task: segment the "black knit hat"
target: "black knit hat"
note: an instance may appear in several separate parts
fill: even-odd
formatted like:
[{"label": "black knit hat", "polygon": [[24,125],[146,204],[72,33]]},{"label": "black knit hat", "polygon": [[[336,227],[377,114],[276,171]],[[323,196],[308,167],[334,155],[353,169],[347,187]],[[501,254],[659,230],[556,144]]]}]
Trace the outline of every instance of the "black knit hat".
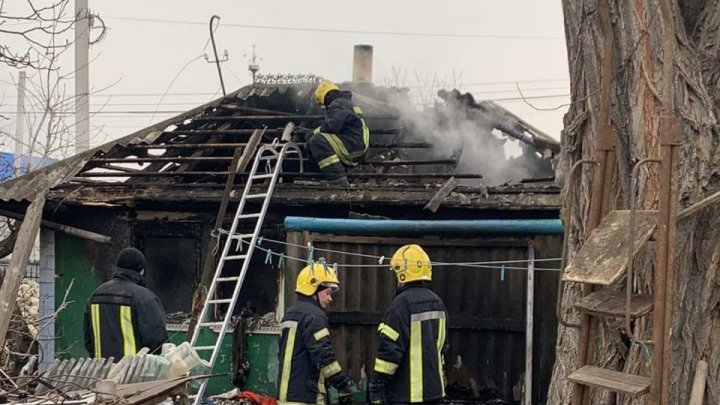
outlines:
[{"label": "black knit hat", "polygon": [[118,268],[123,268],[133,270],[139,272],[145,269],[146,262],[143,253],[137,249],[133,248],[125,248],[119,253],[116,264]]}]

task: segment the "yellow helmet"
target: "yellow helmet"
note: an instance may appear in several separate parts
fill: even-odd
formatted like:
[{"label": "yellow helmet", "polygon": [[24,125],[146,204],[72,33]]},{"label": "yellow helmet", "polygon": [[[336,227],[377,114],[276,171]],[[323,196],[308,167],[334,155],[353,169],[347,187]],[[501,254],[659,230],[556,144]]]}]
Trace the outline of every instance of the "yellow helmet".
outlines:
[{"label": "yellow helmet", "polygon": [[333,83],[329,82],[320,82],[315,92],[315,98],[316,102],[320,105],[324,105],[326,94],[332,90],[339,90],[339,87]]},{"label": "yellow helmet", "polygon": [[395,271],[398,282],[405,283],[422,280],[430,281],[432,278],[432,268],[429,256],[420,246],[414,244],[410,245],[405,245],[396,251],[391,260],[391,268]]},{"label": "yellow helmet", "polygon": [[301,270],[297,277],[296,284],[296,292],[308,296],[314,295],[319,287],[327,287],[332,288],[334,292],[338,290],[340,284],[335,271],[332,266],[329,266],[323,263],[314,263],[313,266],[307,266]]}]

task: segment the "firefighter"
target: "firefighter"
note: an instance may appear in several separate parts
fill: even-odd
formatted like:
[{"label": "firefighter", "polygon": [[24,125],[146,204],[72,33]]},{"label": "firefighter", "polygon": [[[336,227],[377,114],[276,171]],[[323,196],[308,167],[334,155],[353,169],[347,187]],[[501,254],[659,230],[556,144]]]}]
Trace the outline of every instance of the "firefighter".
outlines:
[{"label": "firefighter", "polygon": [[158,354],[162,344],[169,340],[165,324],[165,314],[159,298],[145,286],[144,271],[146,262],[143,254],[135,248],[126,248],[119,253],[111,280],[100,285],[93,293],[87,305],[84,322],[84,334],[85,346],[89,353],[97,359],[113,357],[119,359],[126,355],[134,356],[141,348],[145,347]]},{"label": "firefighter", "polygon": [[363,159],[368,150],[370,134],[361,109],[351,102],[352,92],[340,90],[334,83],[326,82],[321,82],[315,92],[315,101],[326,109],[326,116],[324,122],[309,136],[307,149],[311,158],[316,161],[325,178],[328,183],[347,186],[346,167],[354,167]]},{"label": "firefighter", "polygon": [[323,263],[316,263],[302,269],[297,278],[296,285],[297,302],[286,311],[281,323],[282,333],[280,344],[280,362],[278,400],[278,404],[325,404],[327,395],[326,390],[326,382],[338,389],[340,404],[351,404],[351,382],[342,370],[334,355],[328,327],[328,319],[325,312],[332,301],[332,294],[339,289],[339,282],[334,270]]},{"label": "firefighter", "polygon": [[444,387],[443,356],[446,350],[447,312],[442,301],[430,288],[432,277],[432,269],[429,257],[421,247],[413,244],[401,247],[391,259],[391,266],[399,283],[395,295],[378,328],[378,348],[373,371],[368,388],[368,399],[370,403],[421,403],[430,404],[437,403],[445,396]]}]

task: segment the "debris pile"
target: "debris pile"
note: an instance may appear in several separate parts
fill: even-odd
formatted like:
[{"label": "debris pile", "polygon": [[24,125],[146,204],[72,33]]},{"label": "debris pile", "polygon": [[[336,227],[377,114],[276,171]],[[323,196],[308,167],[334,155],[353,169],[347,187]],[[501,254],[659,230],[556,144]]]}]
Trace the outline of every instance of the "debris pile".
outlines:
[{"label": "debris pile", "polygon": [[37,319],[39,311],[39,284],[35,281],[31,279],[23,279],[19,289],[16,304],[18,306],[21,315],[34,339],[37,337],[38,331]]}]

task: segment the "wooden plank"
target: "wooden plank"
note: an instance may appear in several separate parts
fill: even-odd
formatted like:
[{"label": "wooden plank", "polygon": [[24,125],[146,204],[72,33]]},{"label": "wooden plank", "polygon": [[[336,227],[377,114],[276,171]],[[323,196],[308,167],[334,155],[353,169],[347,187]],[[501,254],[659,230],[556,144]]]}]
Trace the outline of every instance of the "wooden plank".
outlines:
[{"label": "wooden plank", "polygon": [[650,383],[650,378],[606,369],[592,366],[585,366],[570,374],[567,378],[576,383],[623,393],[633,396],[643,395],[649,391]]},{"label": "wooden plank", "polygon": [[[628,228],[630,211],[623,211],[615,210],[608,213],[601,221],[597,228],[593,230],[589,238],[581,248],[568,266],[562,280],[592,284],[608,285],[613,283],[621,277],[627,266],[628,262],[627,252],[628,248]],[[645,245],[652,235],[656,227],[657,211],[644,210],[636,211],[635,226],[635,239],[633,247],[634,254],[638,253]]]},{"label": "wooden plank", "polygon": [[[606,288],[594,292],[584,297],[573,306],[579,310],[597,316],[621,318],[625,316],[626,300],[625,290],[617,291]],[[635,295],[632,298],[630,314],[632,318],[637,318],[649,313],[653,310],[654,296],[647,294]]]},{"label": "wooden plank", "polygon": [[458,183],[455,177],[450,177],[437,192],[423,209],[436,213],[439,207],[444,200],[458,185]]},{"label": "wooden plank", "polygon": [[[81,238],[101,243],[110,243],[112,239],[108,236],[100,234],[74,227],[57,223],[52,221],[42,220],[41,222],[41,226],[46,228],[51,229]],[[2,209],[0,209],[0,215],[23,221],[26,215]]]},{"label": "wooden plank", "polygon": [[45,202],[45,194],[39,194],[28,207],[25,218],[20,227],[9,265],[6,271],[2,285],[0,288],[0,344],[4,344],[5,338],[14,309],[16,303],[18,290],[26,271],[27,263],[38,233],[42,216],[42,213]]},{"label": "wooden plank", "polygon": [[703,360],[699,360],[696,368],[696,372],[694,377],[692,390],[690,399],[688,405],[703,405],[704,401],[704,396],[705,392],[707,375],[708,371],[708,363]]},{"label": "wooden plank", "polygon": [[[114,172],[86,172],[78,173],[74,179],[86,177],[91,178],[111,177],[112,178],[137,177],[155,177],[178,176],[226,176],[230,173],[227,171],[171,171],[158,172],[143,171],[139,172],[122,173]],[[351,172],[346,175],[351,178],[376,178],[380,179],[385,178],[410,179],[440,179],[453,177],[465,179],[480,179],[484,177],[480,174],[453,174],[431,173],[369,173]],[[281,173],[279,177],[286,178],[313,178],[321,176],[321,172],[306,172],[304,173]]]},{"label": "wooden plank", "polygon": [[[244,147],[248,144],[244,142],[237,143],[233,142],[234,143],[180,143],[158,144],[139,144],[126,146],[127,149],[140,150],[147,149],[151,150],[174,149],[198,149],[202,148],[207,149],[231,149],[237,147]],[[369,146],[371,148],[413,148],[426,149],[433,148],[432,143],[422,142],[371,142]],[[306,143],[301,142],[296,144],[301,147],[305,147]]]}]

